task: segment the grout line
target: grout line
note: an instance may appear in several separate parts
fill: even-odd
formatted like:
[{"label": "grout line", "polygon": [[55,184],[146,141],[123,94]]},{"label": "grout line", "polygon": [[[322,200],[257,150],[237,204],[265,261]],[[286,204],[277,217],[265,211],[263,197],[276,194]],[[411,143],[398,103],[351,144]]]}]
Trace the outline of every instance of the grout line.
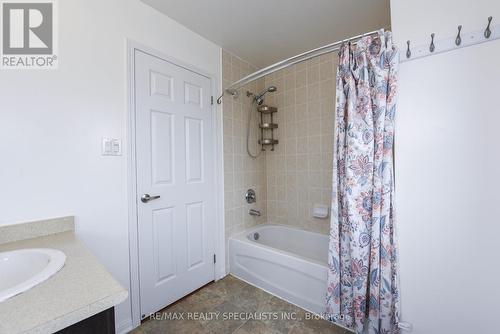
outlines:
[{"label": "grout line", "polygon": [[239,329],[250,320],[247,320],[244,322],[233,331],[231,332],[234,333]]}]

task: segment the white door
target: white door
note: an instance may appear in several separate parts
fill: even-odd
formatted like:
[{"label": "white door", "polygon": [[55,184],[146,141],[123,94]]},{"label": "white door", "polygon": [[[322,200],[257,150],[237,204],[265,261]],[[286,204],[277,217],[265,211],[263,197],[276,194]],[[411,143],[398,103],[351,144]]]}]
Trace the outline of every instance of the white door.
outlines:
[{"label": "white door", "polygon": [[214,191],[215,154],[214,127],[210,89],[211,82],[209,78],[157,57],[135,50],[135,94],[138,230],[141,317],[161,309],[214,279],[215,196]]}]

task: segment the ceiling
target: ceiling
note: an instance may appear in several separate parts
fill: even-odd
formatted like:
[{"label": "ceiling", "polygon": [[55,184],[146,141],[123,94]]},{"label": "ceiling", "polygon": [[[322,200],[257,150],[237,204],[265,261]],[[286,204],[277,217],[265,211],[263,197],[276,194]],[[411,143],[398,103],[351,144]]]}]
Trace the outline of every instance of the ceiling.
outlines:
[{"label": "ceiling", "polygon": [[366,32],[390,26],[389,0],[254,0],[250,1],[240,0],[141,0],[193,31],[260,68],[311,49]]}]

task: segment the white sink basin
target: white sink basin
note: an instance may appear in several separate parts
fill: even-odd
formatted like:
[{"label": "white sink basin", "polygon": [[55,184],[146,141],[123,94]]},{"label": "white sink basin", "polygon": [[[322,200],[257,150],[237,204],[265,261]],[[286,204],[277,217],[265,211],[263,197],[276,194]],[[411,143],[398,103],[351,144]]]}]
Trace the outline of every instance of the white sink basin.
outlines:
[{"label": "white sink basin", "polygon": [[64,265],[66,257],[64,253],[58,250],[52,249],[21,249],[12,251],[0,253],[0,302],[12,297],[29,289],[43,282],[59,271]]}]

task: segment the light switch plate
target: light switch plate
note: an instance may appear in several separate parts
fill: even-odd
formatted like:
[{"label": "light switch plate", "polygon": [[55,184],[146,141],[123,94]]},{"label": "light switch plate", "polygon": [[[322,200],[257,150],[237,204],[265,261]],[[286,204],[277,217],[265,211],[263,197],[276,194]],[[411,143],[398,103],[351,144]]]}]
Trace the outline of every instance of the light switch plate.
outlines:
[{"label": "light switch plate", "polygon": [[107,156],[121,156],[122,154],[122,143],[121,139],[107,138],[102,138],[102,155]]}]

